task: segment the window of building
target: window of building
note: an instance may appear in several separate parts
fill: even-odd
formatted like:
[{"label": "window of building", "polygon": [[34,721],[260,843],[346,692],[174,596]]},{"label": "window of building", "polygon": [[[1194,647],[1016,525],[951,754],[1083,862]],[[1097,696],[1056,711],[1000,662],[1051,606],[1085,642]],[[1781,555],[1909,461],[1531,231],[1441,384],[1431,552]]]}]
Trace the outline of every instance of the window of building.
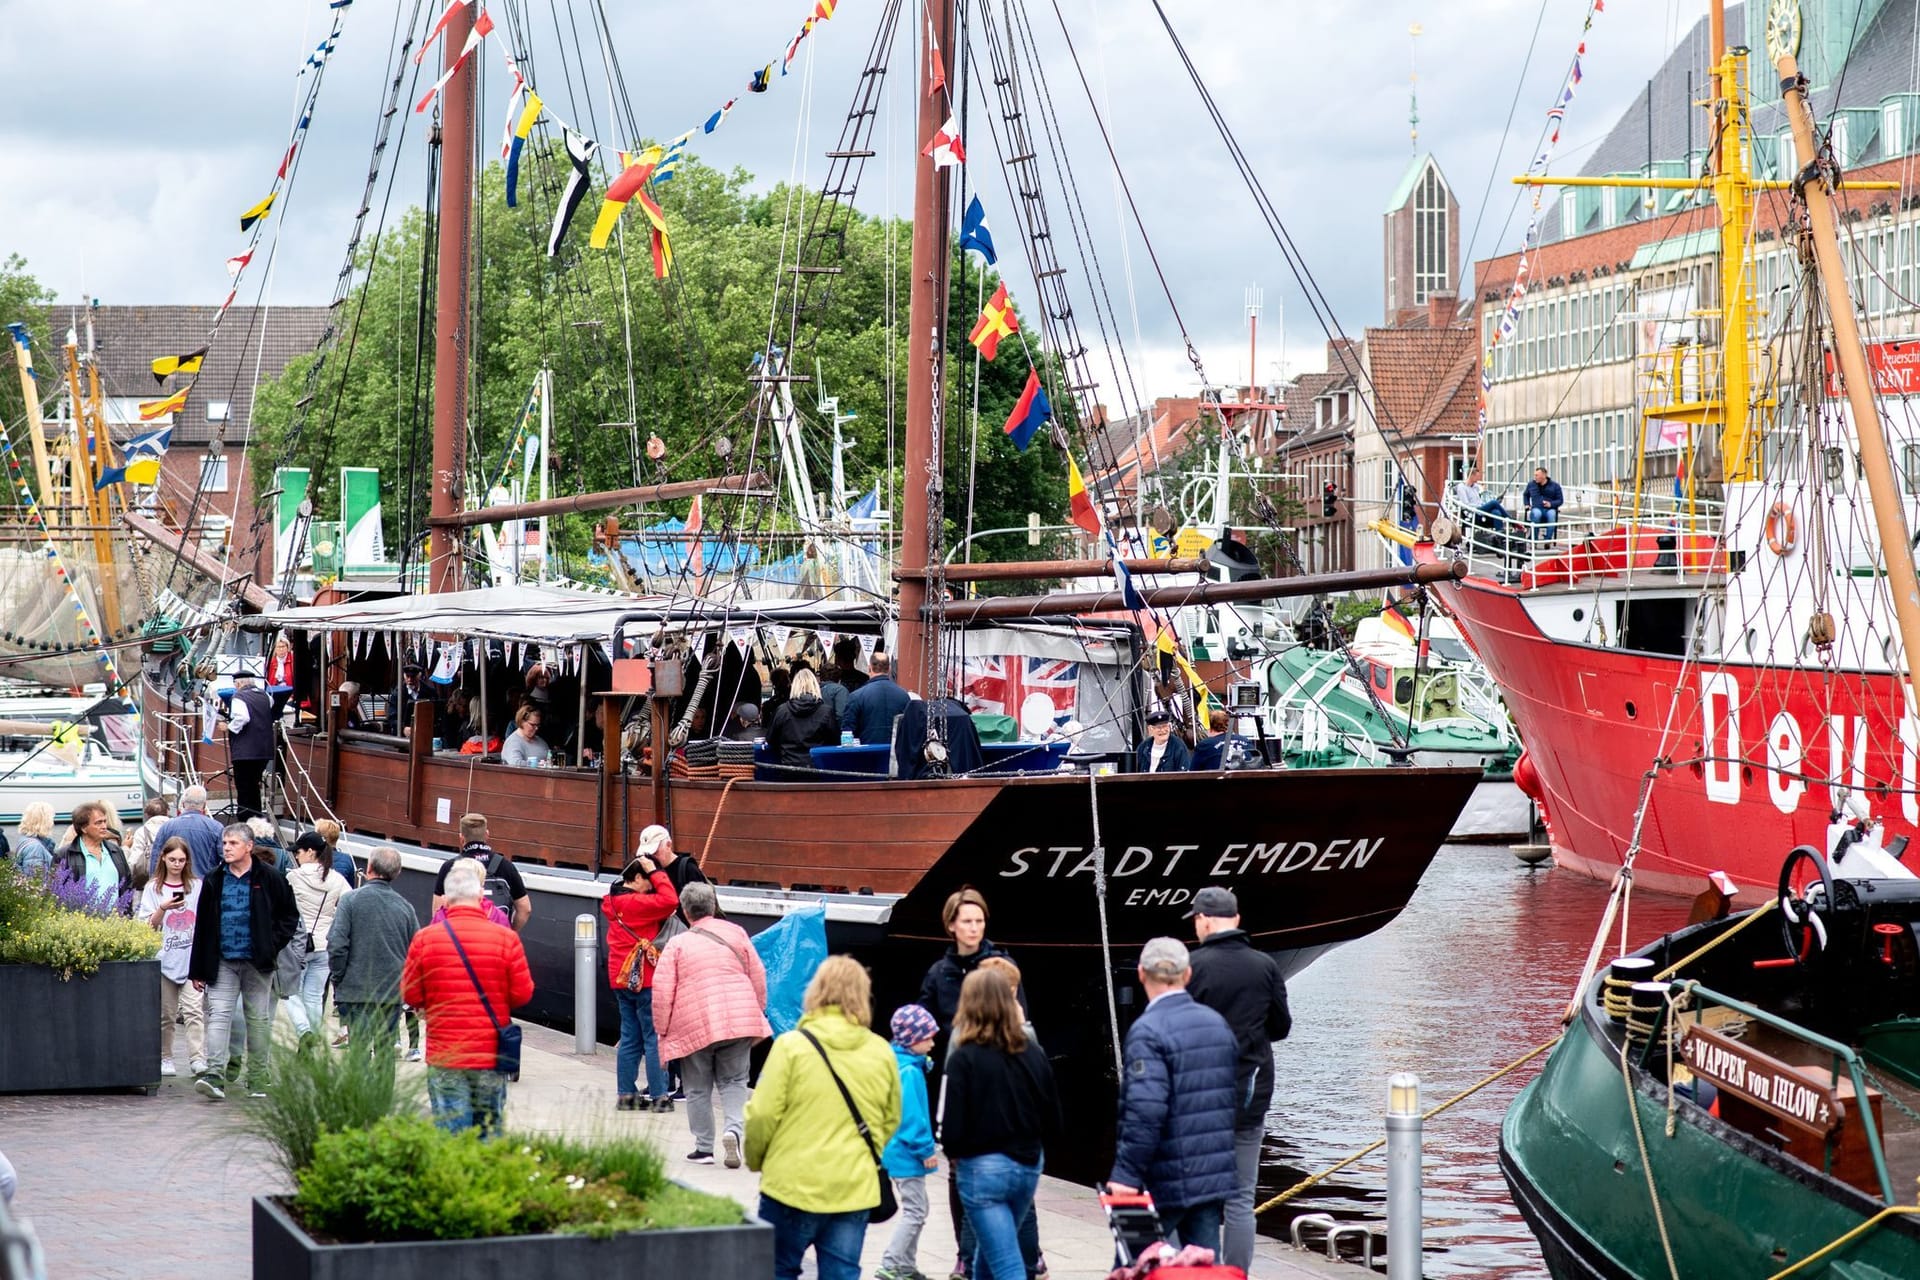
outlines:
[{"label": "window of building", "polygon": [[206,420],[211,423],[229,421],[231,417],[231,402],[223,400],[209,400],[206,406]]},{"label": "window of building", "polygon": [[1416,187],[1414,207],[1415,233],[1415,302],[1424,304],[1432,294],[1446,292],[1451,288],[1452,266],[1449,255],[1448,193],[1435,165],[1429,164]]},{"label": "window of building", "polygon": [[224,493],[229,491],[229,459],[223,455],[204,457],[201,465],[200,488],[202,492]]}]

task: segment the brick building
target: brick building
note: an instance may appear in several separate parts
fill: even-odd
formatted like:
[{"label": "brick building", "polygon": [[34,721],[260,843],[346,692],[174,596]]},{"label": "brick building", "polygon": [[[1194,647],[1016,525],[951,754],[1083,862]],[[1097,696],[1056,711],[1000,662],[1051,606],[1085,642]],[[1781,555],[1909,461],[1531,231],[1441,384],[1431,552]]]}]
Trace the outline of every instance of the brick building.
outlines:
[{"label": "brick building", "polygon": [[1277,455],[1278,468],[1301,511],[1293,518],[1297,529],[1295,546],[1305,573],[1341,571],[1354,567],[1353,483],[1353,426],[1359,407],[1357,344],[1347,339],[1328,343],[1325,372],[1299,374],[1284,389],[1284,440]]},{"label": "brick building", "polygon": [[1432,154],[1424,154],[1412,162],[1390,198],[1383,217],[1384,321],[1393,327],[1419,317],[1434,294],[1454,295],[1460,264],[1458,203]]},{"label": "brick building", "polygon": [[[232,307],[210,345],[207,339],[218,309],[210,306],[57,306],[48,309],[48,329],[59,343],[73,329],[84,352],[89,318],[108,423],[117,444],[140,432],[171,426],[172,435],[157,487],[132,491],[136,502],[153,507],[164,524],[178,528],[190,522],[205,546],[217,552],[232,541],[228,562],[236,569],[270,580],[272,523],[254,519],[256,474],[270,474],[274,460],[259,458],[251,448],[254,385],[276,380],[295,357],[316,348],[326,326],[328,309],[320,306]],[[181,411],[142,423],[137,405],[162,397],[188,381],[177,375],[163,386],[153,378],[150,365],[155,358],[210,348]],[[64,394],[48,411],[49,427],[64,430],[70,410]],[[40,359],[43,380],[64,367],[63,360]]]}]

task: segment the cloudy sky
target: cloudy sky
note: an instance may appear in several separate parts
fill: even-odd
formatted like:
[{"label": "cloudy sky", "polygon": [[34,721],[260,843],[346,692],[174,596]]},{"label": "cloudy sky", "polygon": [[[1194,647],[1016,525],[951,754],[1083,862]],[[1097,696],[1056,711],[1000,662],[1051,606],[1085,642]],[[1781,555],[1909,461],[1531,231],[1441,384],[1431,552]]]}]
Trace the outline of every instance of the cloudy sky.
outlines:
[{"label": "cloudy sky", "polygon": [[[27,109],[0,116],[0,145],[10,179],[0,200],[0,252],[17,252],[63,300],[91,296],[112,304],[218,303],[228,285],[222,261],[242,247],[236,216],[266,190],[287,135],[300,65],[331,20],[324,0],[89,0],[84,7],[0,0],[0,78]],[[1526,166],[1581,29],[1587,0],[1162,0],[1344,330],[1380,322],[1380,212],[1412,154],[1407,124],[1410,59],[1418,58],[1420,135],[1456,188],[1477,256],[1512,250],[1526,220],[1506,179]],[[1244,293],[1250,283],[1265,287],[1260,377],[1274,379],[1284,357],[1272,334],[1284,314],[1286,373],[1321,367],[1324,337],[1174,55],[1150,0],[1056,0],[1088,72],[1175,299],[1215,381],[1246,377]],[[414,0],[356,0],[330,67],[297,186],[282,208],[269,302],[328,301],[362,184],[395,19],[412,13]],[[699,122],[787,43],[811,0],[608,1],[612,46],[644,133],[667,137]],[[1146,395],[1187,392],[1196,384],[1138,235],[1120,221],[1109,164],[1054,16],[1054,0],[1026,0],[1108,280],[1119,293],[1130,262],[1136,308],[1121,300],[1124,339]],[[767,183],[789,176],[798,153],[816,178],[848,105],[882,0],[843,0],[786,79],[741,105],[697,154],[721,167],[743,166]],[[1614,0],[1596,21],[1557,167],[1571,172],[1705,7],[1704,0]],[[512,0],[533,21],[536,59],[556,65],[552,10],[587,25],[588,0]],[[988,193],[989,220],[1012,225],[990,137],[977,125],[969,142],[973,180]],[[422,190],[423,132],[415,122],[403,148],[397,200]],[[895,74],[890,118],[899,150],[909,148],[912,88]],[[505,109],[498,50],[490,49],[484,128],[497,132]],[[887,183],[876,175],[861,195],[870,212],[888,207]],[[1016,298],[1033,287],[1017,265],[1009,272]]]}]

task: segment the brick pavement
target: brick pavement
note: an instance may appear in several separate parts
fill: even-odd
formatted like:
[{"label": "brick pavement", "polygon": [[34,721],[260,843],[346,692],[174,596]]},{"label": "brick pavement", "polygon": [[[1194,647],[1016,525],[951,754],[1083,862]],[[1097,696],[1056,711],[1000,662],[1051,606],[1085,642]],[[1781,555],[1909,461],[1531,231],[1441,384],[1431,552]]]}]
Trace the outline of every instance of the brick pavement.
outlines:
[{"label": "brick pavement", "polygon": [[[20,1172],[15,1212],[31,1221],[45,1249],[50,1280],[246,1280],[251,1275],[250,1196],[285,1188],[260,1151],[232,1130],[231,1112],[243,1102],[211,1103],[193,1092],[187,1080],[166,1081],[155,1096],[119,1094],[0,1097],[0,1145]],[[754,1205],[758,1178],[748,1171],[687,1164],[691,1141],[683,1113],[660,1115],[614,1112],[613,1051],[605,1046],[591,1059],[574,1056],[571,1036],[528,1025],[522,1081],[509,1090],[509,1127],[580,1134],[639,1129],[662,1143],[672,1175],[690,1185]],[[1085,1188],[1047,1177],[1037,1196],[1040,1232],[1054,1280],[1102,1280],[1111,1265],[1111,1241],[1094,1197]],[[1263,1239],[1253,1273],[1264,1280],[1308,1280],[1365,1275]],[[933,1209],[921,1242],[922,1270],[943,1275],[954,1253],[943,1175],[935,1174],[928,1185]],[[877,1268],[891,1225],[869,1231],[863,1263]]]}]

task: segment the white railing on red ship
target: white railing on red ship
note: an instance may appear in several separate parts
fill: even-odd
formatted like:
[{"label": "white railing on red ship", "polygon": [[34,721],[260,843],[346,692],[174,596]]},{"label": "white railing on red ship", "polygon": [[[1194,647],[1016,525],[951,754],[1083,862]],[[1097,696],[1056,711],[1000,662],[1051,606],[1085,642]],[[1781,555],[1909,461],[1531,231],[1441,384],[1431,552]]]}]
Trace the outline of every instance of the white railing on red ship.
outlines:
[{"label": "white railing on red ship", "polygon": [[1576,577],[1602,571],[1627,580],[1643,575],[1670,582],[1680,572],[1706,572],[1722,567],[1721,556],[1708,544],[1722,532],[1723,503],[1685,495],[1634,493],[1630,488],[1606,486],[1563,486],[1564,502],[1553,525],[1531,522],[1496,496],[1477,509],[1463,510],[1455,492],[1448,492],[1442,509],[1461,531],[1455,554],[1468,560],[1472,574],[1513,582],[1544,560],[1565,560],[1584,547],[1598,545],[1633,554],[1604,569],[1580,565]]}]

